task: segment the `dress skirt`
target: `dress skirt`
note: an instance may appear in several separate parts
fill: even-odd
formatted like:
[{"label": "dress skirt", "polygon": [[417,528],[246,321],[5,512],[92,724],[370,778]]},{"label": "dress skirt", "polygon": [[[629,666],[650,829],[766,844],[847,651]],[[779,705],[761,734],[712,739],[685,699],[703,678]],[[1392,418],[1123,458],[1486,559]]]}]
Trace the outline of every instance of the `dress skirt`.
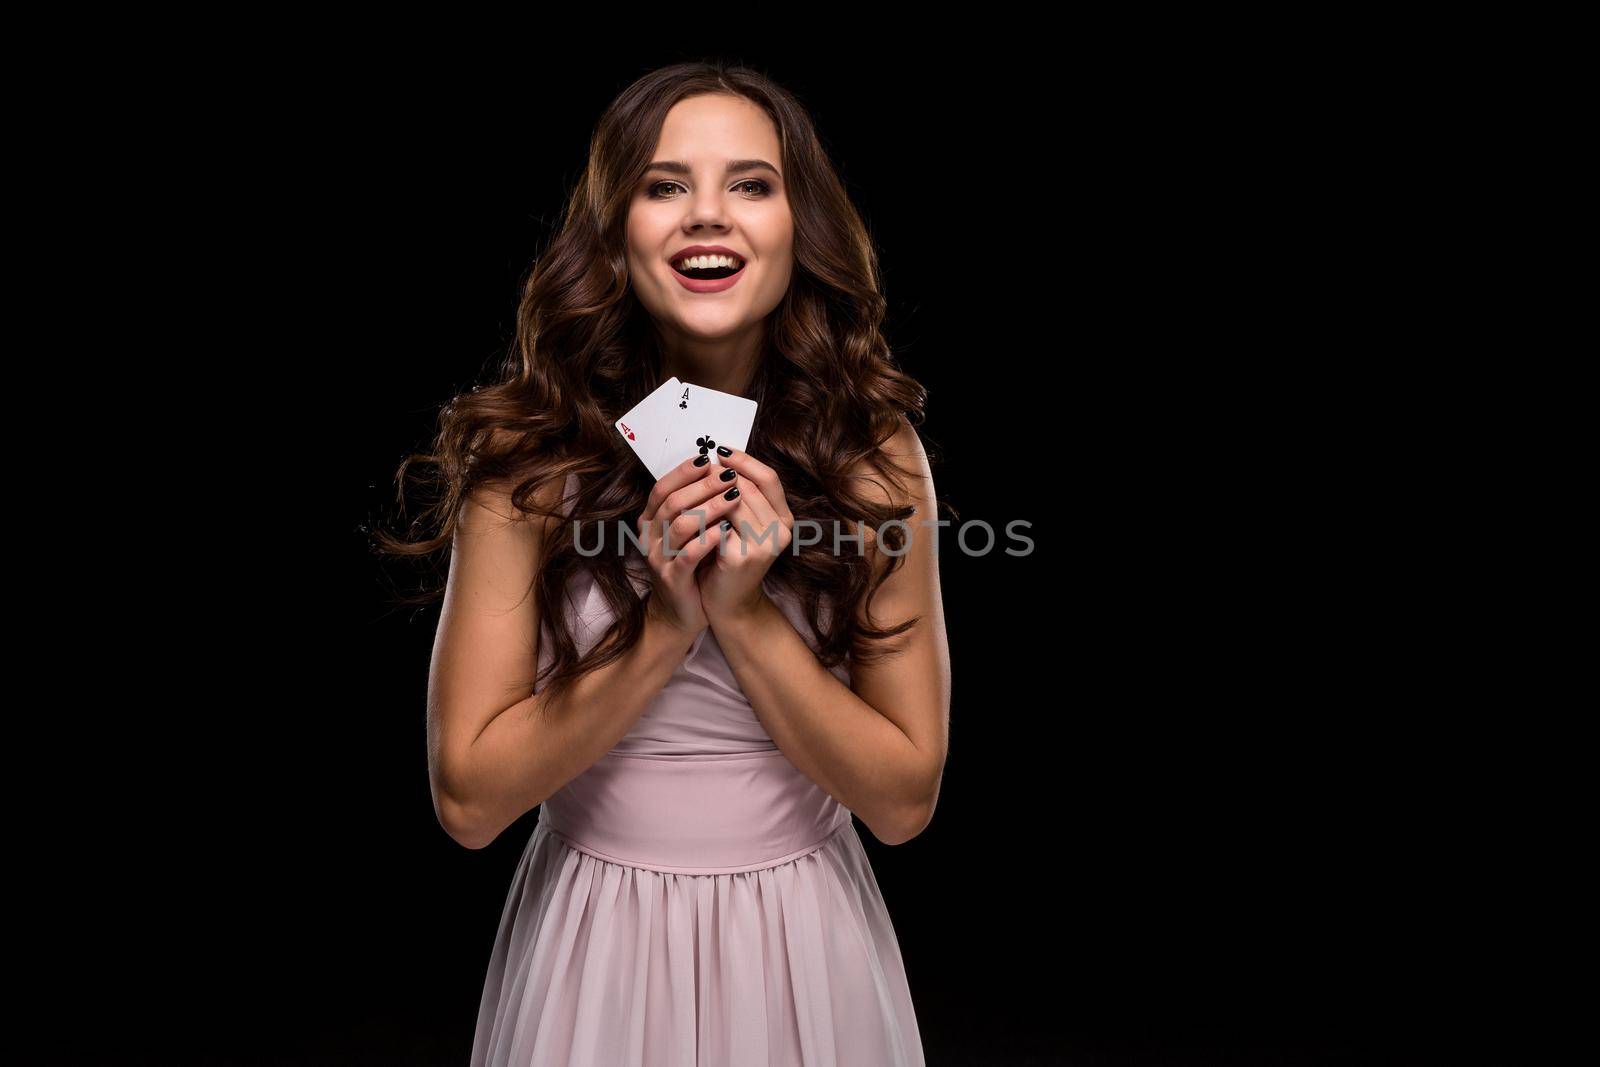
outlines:
[{"label": "dress skirt", "polygon": [[504,909],[483,992],[471,1060],[473,1067],[508,1065],[547,1067],[900,1067],[925,1063],[896,935],[856,829],[848,816],[816,846],[782,863],[733,873],[689,875],[612,862],[576,847],[541,815],[519,865]]}]

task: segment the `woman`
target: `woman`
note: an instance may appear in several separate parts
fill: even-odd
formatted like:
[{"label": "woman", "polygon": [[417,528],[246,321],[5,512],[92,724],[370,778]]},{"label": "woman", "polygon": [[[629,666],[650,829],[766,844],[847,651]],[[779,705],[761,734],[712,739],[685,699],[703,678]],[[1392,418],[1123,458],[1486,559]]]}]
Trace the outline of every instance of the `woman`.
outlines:
[{"label": "woman", "polygon": [[[498,382],[457,397],[445,410],[435,453],[424,458],[435,471],[437,536],[387,546],[414,554],[452,547],[430,678],[428,756],[437,815],[455,841],[479,849],[537,804],[541,811],[506,902],[481,999],[473,1065],[922,1065],[919,1033],[898,942],[851,815],[887,845],[914,838],[932,818],[946,755],[949,671],[936,562],[936,493],[914,424],[922,421],[923,389],[893,366],[880,329],[884,311],[870,240],[802,109],[789,93],[748,69],[684,63],[650,73],[625,90],[603,115],[560,231],[525,283],[514,352]],[[748,451],[706,444],[654,482],[614,433],[612,423],[669,377],[758,401]],[[724,288],[684,284],[708,267],[735,280]],[[693,246],[714,246],[727,259],[683,261]]]}]

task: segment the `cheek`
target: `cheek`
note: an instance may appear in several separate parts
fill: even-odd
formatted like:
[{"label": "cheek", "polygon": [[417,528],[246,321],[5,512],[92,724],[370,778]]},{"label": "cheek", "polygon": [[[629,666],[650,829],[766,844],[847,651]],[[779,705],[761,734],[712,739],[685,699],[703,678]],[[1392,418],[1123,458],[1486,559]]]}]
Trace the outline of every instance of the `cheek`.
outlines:
[{"label": "cheek", "polygon": [[631,235],[625,244],[624,252],[627,266],[630,273],[636,275],[644,272],[646,262],[640,248]]},{"label": "cheek", "polygon": [[764,243],[768,250],[766,256],[773,268],[768,272],[774,287],[781,291],[787,287],[793,268],[793,233],[792,218],[785,210],[780,216],[770,219]]},{"label": "cheek", "polygon": [[788,290],[794,270],[794,262],[793,247],[792,242],[785,245],[779,259],[780,269],[776,272],[780,277],[778,288],[780,295]]},{"label": "cheek", "polygon": [[788,289],[793,271],[793,264],[792,249],[786,248],[776,262],[776,267],[771,273],[771,289],[780,297]]},{"label": "cheek", "polygon": [[631,211],[624,228],[624,246],[630,270],[643,270],[655,257],[665,238],[660,226],[651,218],[647,209],[636,209]]}]

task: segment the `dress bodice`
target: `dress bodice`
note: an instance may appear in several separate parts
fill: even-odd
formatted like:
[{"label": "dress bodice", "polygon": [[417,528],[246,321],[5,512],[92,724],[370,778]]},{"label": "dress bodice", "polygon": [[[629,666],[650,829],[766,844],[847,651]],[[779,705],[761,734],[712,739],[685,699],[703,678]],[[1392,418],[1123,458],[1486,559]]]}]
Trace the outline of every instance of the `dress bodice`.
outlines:
[{"label": "dress bodice", "polygon": [[[611,751],[626,754],[682,755],[771,751],[777,748],[757,717],[710,627],[702,631],[681,663],[632,728]],[[583,571],[569,583],[566,616],[580,654],[595,645],[616,616],[592,576]],[[817,646],[797,596],[769,581],[763,583],[769,596],[814,652]],[[628,568],[637,595],[648,595],[650,587],[648,564],[635,553]],[[848,686],[851,679],[847,665],[832,667],[832,673]],[[550,641],[541,640],[541,670],[548,661]]]},{"label": "dress bodice", "polygon": [[[575,847],[604,859],[666,871],[702,873],[757,869],[780,862],[813,848],[849,819],[851,813],[794,767],[771,739],[742,690],[711,628],[706,628],[629,731],[606,755],[545,801],[540,819]],[[580,656],[595,645],[616,616],[591,574],[582,570],[569,582],[564,600],[565,615]],[[818,648],[797,597],[768,578],[762,587],[813,652]],[[636,596],[648,596],[653,582],[648,563],[630,544],[627,568]],[[551,642],[541,635],[539,670],[549,663]],[[843,684],[851,683],[847,665],[830,668]],[[825,625],[831,608],[825,598],[818,611]]]}]

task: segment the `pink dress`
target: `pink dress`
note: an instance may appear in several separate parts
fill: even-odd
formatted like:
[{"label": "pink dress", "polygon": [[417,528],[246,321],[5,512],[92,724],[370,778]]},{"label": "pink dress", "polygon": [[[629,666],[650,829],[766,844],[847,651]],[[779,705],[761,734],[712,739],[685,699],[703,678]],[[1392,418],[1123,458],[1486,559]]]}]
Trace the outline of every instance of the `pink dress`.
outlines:
[{"label": "pink dress", "polygon": [[[475,1067],[914,1067],[926,1062],[897,938],[849,810],[821,790],[780,752],[761,725],[708,628],[625,738],[600,760],[545,801],[511,885],[487,971],[470,1062]],[[611,619],[603,597],[586,574],[569,587],[569,617],[580,650],[594,644]],[[769,582],[767,591],[812,648],[816,648],[797,604]],[[649,571],[635,554],[634,587],[642,595],[649,590]],[[849,672],[840,666],[833,673],[848,685]]]}]

